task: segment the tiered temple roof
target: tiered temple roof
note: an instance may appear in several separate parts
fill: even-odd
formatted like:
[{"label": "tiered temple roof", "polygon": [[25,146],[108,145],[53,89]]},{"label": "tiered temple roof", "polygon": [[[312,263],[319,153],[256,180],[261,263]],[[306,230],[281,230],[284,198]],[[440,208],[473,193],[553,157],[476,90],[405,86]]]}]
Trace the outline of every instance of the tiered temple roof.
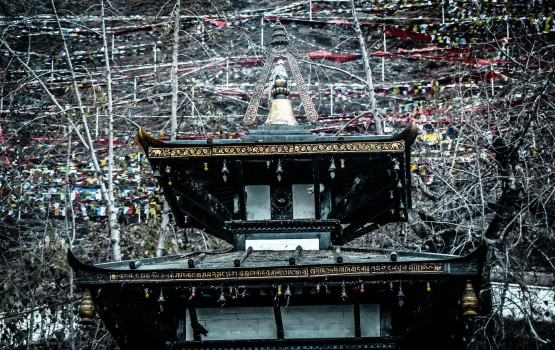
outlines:
[{"label": "tiered temple roof", "polygon": [[277,24],[266,63],[245,116],[246,125],[255,123],[263,87],[270,76],[271,99],[268,119],[238,139],[217,139],[162,141],[153,138],[144,130],[139,130],[139,140],[170,206],[177,226],[199,228],[232,244],[234,249],[221,253],[203,252],[91,265],[82,264],[70,251],[69,262],[78,275],[78,283],[86,292],[80,312],[84,322],[93,322],[95,309],[122,349],[355,349],[381,348],[420,349],[463,349],[468,339],[468,327],[477,311],[477,300],[473,286],[479,286],[485,248],[481,246],[466,256],[342,247],[349,240],[368,234],[381,225],[406,221],[411,207],[410,147],[417,135],[414,123],[397,135],[347,135],[319,136],[296,122],[288,97],[289,81],[283,58],[287,60],[301,95],[308,120],[315,119],[315,111],[288,45],[285,29]]}]

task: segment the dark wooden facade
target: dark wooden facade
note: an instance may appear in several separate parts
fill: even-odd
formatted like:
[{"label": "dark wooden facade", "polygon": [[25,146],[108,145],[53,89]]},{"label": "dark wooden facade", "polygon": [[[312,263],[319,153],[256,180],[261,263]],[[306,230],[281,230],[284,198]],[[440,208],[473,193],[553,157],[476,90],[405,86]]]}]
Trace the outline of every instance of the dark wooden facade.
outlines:
[{"label": "dark wooden facade", "polygon": [[465,328],[469,320],[463,313],[475,311],[476,305],[464,308],[467,280],[477,286],[484,251],[481,247],[466,257],[419,253],[398,253],[381,250],[340,250],[335,247],[325,251],[239,251],[217,254],[200,253],[86,266],[70,254],[70,263],[78,273],[80,286],[90,291],[100,317],[124,349],[327,349],[399,348],[404,349],[460,349],[464,347]]},{"label": "dark wooden facade", "polygon": [[[197,141],[179,141],[163,143],[152,138],[144,131],[140,131],[139,140],[168,199],[177,224],[181,226],[193,225],[233,244],[241,245],[242,235],[250,232],[269,233],[291,231],[306,230],[325,233],[330,236],[323,248],[331,244],[342,244],[371,231],[377,226],[391,222],[406,221],[407,211],[411,204],[409,169],[410,163],[410,147],[416,136],[416,127],[413,123],[397,136],[320,137],[303,128],[286,126],[264,126],[251,131],[248,136],[237,139],[212,139]],[[264,191],[271,200],[267,205],[269,213],[249,212],[249,196],[261,195],[248,189]],[[310,198],[298,199],[306,203],[310,200],[312,208],[304,213],[296,214],[293,195],[301,196],[301,191],[305,191]]]}]

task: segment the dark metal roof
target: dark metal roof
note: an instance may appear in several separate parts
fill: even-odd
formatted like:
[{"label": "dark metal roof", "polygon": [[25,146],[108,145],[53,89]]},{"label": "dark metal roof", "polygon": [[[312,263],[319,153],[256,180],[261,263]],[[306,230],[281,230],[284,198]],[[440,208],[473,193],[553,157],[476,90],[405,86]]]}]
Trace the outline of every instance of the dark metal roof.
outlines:
[{"label": "dark metal roof", "polygon": [[[388,250],[380,250],[374,249],[370,250],[350,251],[345,249],[339,250],[339,254],[334,250],[302,250],[299,258],[295,260],[295,265],[300,266],[336,264],[338,255],[342,257],[343,263],[390,263],[392,253],[397,255],[397,262],[412,262],[443,261],[459,257],[454,255],[423,253],[410,253],[404,252],[402,254]],[[189,260],[198,260],[194,267],[198,269],[226,269],[236,267],[233,262],[245,255],[246,251],[234,251],[225,253],[204,253],[200,252],[183,255],[166,256],[164,260],[151,262],[147,259],[142,259],[95,265],[96,267],[123,270],[130,270],[129,263],[133,261],[142,263],[137,270],[143,271],[161,269],[180,269],[188,266]],[[240,266],[249,268],[264,267],[283,267],[290,266],[290,259],[296,250],[272,251],[260,250],[253,251],[245,257]]]},{"label": "dark metal roof", "polygon": [[68,258],[71,266],[78,272],[80,284],[137,283],[212,283],[237,281],[244,284],[296,280],[353,280],[383,278],[387,279],[414,278],[421,276],[442,278],[453,275],[464,276],[479,276],[486,245],[481,245],[472,253],[463,257],[450,255],[425,253],[401,253],[385,250],[357,250],[339,249],[304,251],[298,248],[290,251],[232,251],[225,253],[198,253],[106,263],[93,266],[83,264],[68,250]]},{"label": "dark metal roof", "polygon": [[[226,139],[209,138],[202,140],[187,140],[161,141],[152,137],[143,129],[139,130],[138,139],[149,159],[182,158],[191,158],[213,156],[231,156],[235,155],[252,156],[261,155],[260,151],[249,149],[240,149],[234,152],[229,150],[221,151],[219,147],[235,145],[271,145],[296,143],[305,144],[316,143],[320,145],[332,145],[337,144],[353,146],[360,142],[373,143],[375,151],[403,151],[411,146],[417,135],[416,123],[410,123],[407,128],[398,134],[394,135],[344,135],[320,136],[301,126],[276,125],[270,126],[259,126],[240,138]],[[329,152],[355,152],[359,151],[363,153],[368,150],[362,149],[330,149]],[[306,151],[301,154],[321,153],[315,150],[315,152]],[[273,155],[288,154],[285,149],[282,153]],[[292,150],[291,155],[298,153]],[[200,146],[204,146],[197,154]]]}]

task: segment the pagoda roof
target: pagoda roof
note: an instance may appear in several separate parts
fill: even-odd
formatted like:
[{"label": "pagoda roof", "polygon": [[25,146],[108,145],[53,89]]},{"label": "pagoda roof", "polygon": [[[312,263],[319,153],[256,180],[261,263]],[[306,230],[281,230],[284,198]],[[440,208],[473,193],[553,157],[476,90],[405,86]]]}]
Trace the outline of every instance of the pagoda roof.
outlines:
[{"label": "pagoda roof", "polygon": [[482,244],[468,255],[463,256],[416,252],[395,252],[391,250],[330,247],[328,250],[303,250],[298,247],[294,250],[284,251],[252,250],[217,253],[201,252],[160,257],[87,265],[79,261],[69,249],[68,259],[73,269],[78,273],[80,285],[97,285],[119,283],[194,283],[199,284],[221,282],[231,283],[236,281],[244,284],[266,282],[309,281],[325,280],[330,281],[336,279],[346,281],[369,280],[377,278],[394,280],[419,278],[440,279],[450,276],[480,276],[486,244]]},{"label": "pagoda roof", "polygon": [[330,135],[320,136],[301,126],[276,125],[268,126],[260,126],[255,129],[251,129],[248,134],[237,138],[228,139],[210,138],[203,139],[164,141],[156,139],[143,129],[139,129],[138,140],[150,160],[185,159],[215,157],[260,157],[299,156],[340,153],[350,154],[374,152],[391,153],[403,152],[411,146],[417,135],[416,123],[412,122],[403,131],[394,135]]},{"label": "pagoda roof", "polygon": [[[191,225],[237,246],[237,235],[263,231],[271,233],[290,232],[329,232],[329,242],[322,243],[324,248],[331,244],[339,245],[370,232],[380,225],[392,222],[406,221],[411,204],[410,177],[410,147],[418,133],[415,123],[410,123],[403,131],[395,135],[320,136],[301,126],[278,125],[260,126],[250,130],[249,134],[237,139],[218,139],[163,141],[155,139],[143,129],[139,130],[138,139],[164,192],[178,226],[185,227]],[[305,185],[306,190],[313,188],[327,188],[331,212],[320,215],[326,194],[314,193],[315,215],[307,220],[278,220],[272,219],[255,223],[249,216],[245,191],[247,186],[265,185],[275,189],[280,186],[292,186],[298,184]]]}]

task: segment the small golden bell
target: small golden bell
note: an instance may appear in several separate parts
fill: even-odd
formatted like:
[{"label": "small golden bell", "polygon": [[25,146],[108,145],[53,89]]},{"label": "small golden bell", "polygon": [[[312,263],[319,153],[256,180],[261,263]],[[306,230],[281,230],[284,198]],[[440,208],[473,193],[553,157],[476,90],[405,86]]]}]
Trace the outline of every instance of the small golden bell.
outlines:
[{"label": "small golden bell", "polygon": [[472,284],[470,280],[468,280],[465,287],[462,298],[462,307],[464,316],[473,316],[477,315],[478,300],[473,288]]},{"label": "small golden bell", "polygon": [[83,296],[79,308],[80,324],[88,325],[94,323],[93,320],[95,312],[95,308],[91,293],[87,288],[83,294]]}]

